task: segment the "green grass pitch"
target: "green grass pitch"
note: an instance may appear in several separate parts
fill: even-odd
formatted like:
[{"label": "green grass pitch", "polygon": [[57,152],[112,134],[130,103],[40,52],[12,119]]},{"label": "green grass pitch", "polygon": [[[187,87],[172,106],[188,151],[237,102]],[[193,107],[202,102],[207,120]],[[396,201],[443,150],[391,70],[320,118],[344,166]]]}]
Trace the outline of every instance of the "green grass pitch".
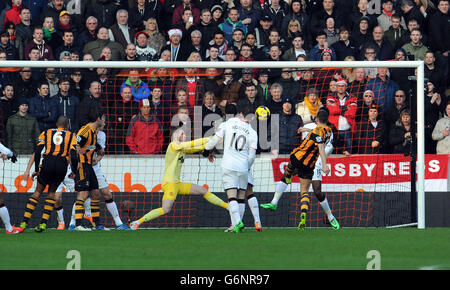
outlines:
[{"label": "green grass pitch", "polygon": [[33,229],[28,229],[21,235],[5,235],[3,229],[0,235],[0,270],[65,270],[71,259],[66,256],[70,250],[78,250],[80,257],[80,269],[85,270],[202,270],[300,270],[305,269],[316,270],[365,270],[374,257],[367,254],[373,250],[378,251],[380,269],[386,270],[450,269],[450,248],[448,244],[450,237],[450,228],[432,228],[420,230],[412,228],[393,229],[371,228],[366,229],[346,228],[337,231],[327,228],[308,228],[301,232],[296,229],[265,228],[263,232],[256,232],[252,229],[246,229],[242,234],[224,233],[222,229],[164,229],[129,231],[113,231],[80,232],[48,230],[43,233],[35,233]]}]

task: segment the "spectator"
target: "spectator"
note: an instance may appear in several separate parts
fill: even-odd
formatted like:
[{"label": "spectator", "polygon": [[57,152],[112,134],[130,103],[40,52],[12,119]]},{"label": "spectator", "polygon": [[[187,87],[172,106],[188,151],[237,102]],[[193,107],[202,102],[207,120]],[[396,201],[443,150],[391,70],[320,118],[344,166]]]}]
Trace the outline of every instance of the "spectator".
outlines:
[{"label": "spectator", "polygon": [[73,23],[72,18],[68,11],[64,10],[59,13],[59,18],[57,22],[55,24],[55,28],[57,32],[61,39],[62,37],[62,32],[65,31],[72,31],[76,38],[77,36],[78,38],[79,30],[78,32],[78,27]]},{"label": "spectator", "polygon": [[167,149],[165,147],[171,142],[168,142],[170,138],[170,120],[171,116],[170,111],[170,99],[164,98],[162,93],[164,89],[159,86],[155,86],[152,90],[151,98],[150,103],[150,114],[156,117],[157,120],[160,125],[164,139],[164,146],[163,150]]},{"label": "spectator", "polygon": [[[89,4],[86,14],[86,17],[93,16],[97,19],[99,27],[104,27],[108,29],[115,23],[116,19],[116,13],[119,9],[119,7],[114,0],[103,0],[99,1]],[[59,0],[52,0],[57,1]]]},{"label": "spectator", "polygon": [[400,114],[400,118],[396,121],[395,125],[391,130],[389,134],[389,142],[392,147],[393,145],[393,154],[400,154],[409,155],[412,149],[411,147],[412,141],[411,122],[411,114],[409,109],[404,109]]},{"label": "spectator", "polygon": [[245,38],[244,31],[240,28],[235,28],[232,34],[232,46],[237,50],[241,50],[242,45],[245,43]]},{"label": "spectator", "polygon": [[437,3],[437,10],[429,19],[428,32],[429,38],[430,48],[436,55],[434,56],[442,58],[445,68],[445,62],[447,65],[446,71],[447,85],[449,84],[448,78],[449,80],[450,62],[449,58],[450,44],[450,38],[447,36],[450,35],[449,6],[449,0],[438,0]]},{"label": "spectator", "polygon": [[212,20],[211,20],[214,26],[216,27],[221,23],[223,22],[224,16],[223,9],[221,5],[214,5],[211,9],[211,14]]},{"label": "spectator", "polygon": [[108,121],[109,122],[108,126],[110,130],[108,137],[110,139],[108,151],[114,154],[128,154],[130,149],[126,145],[126,134],[132,117],[138,113],[138,103],[133,101],[132,91],[130,87],[124,87],[121,92],[120,99],[116,100],[113,106],[110,106],[108,112],[109,116]]},{"label": "spectator", "polygon": [[224,32],[226,43],[231,44],[233,40],[233,32],[236,28],[240,28],[245,34],[248,32],[247,26],[240,20],[239,19],[240,15],[239,14],[239,10],[236,8],[231,8],[228,13],[228,18],[222,23],[218,25],[218,28]]},{"label": "spectator", "polygon": [[[300,144],[300,133],[298,133],[298,129],[303,126],[302,118],[298,115],[293,112],[294,100],[288,97],[283,97],[282,101],[282,110],[280,113],[279,117],[278,136],[279,144],[275,144],[275,151],[271,151],[274,155],[281,154],[287,154],[291,153],[294,148]],[[272,138],[276,133],[272,131]],[[279,145],[277,149],[277,145]],[[276,141],[276,135],[275,138]]]},{"label": "spectator", "polygon": [[303,36],[301,35],[296,35],[292,40],[292,47],[285,51],[283,55],[282,54],[282,59],[286,61],[296,61],[298,56],[301,55],[307,55],[307,51],[303,48],[304,42]]},{"label": "spectator", "polygon": [[210,10],[208,9],[202,9],[201,11],[200,18],[200,22],[196,29],[198,29],[202,35],[201,44],[203,47],[207,47],[209,42],[213,37],[213,33],[217,26],[212,22],[212,14]]},{"label": "spectator", "polygon": [[111,49],[112,56],[111,56],[114,61],[120,60],[125,57],[125,53],[124,49],[120,43],[112,41],[109,38],[108,29],[105,27],[101,27],[97,33],[97,39],[93,41],[86,43],[83,49],[83,54],[91,54],[94,60],[100,59],[102,51],[106,46]]},{"label": "spectator", "polygon": [[345,60],[346,57],[351,56],[355,58],[358,56],[358,52],[353,40],[353,39],[350,38],[350,31],[344,26],[339,29],[339,40],[334,43],[331,45],[331,49],[335,52],[336,56],[336,60],[341,61]]},{"label": "spectator", "polygon": [[265,5],[261,14],[269,16],[272,19],[273,27],[279,31],[282,31],[282,26],[284,18],[286,17],[289,11],[288,10],[289,8],[288,3],[283,0],[271,0],[268,5]]},{"label": "spectator", "polygon": [[164,35],[159,31],[158,21],[154,18],[149,18],[146,23],[146,27],[145,32],[149,35],[148,42],[148,46],[154,49],[157,52],[158,56],[162,49],[166,44],[166,39]]},{"label": "spectator", "polygon": [[130,87],[132,91],[133,99],[134,101],[139,103],[142,99],[149,99],[151,92],[149,88],[147,83],[143,81],[142,80],[139,75],[140,75],[139,70],[137,69],[130,69],[128,73],[128,77],[124,83],[122,83],[120,90],[122,91],[124,87]]},{"label": "spectator", "polygon": [[83,99],[84,95],[85,80],[82,77],[82,73],[80,69],[72,69],[71,71],[69,80],[70,84],[70,89],[69,94],[77,97],[80,102]]},{"label": "spectator", "polygon": [[437,141],[436,152],[438,154],[450,154],[450,101],[446,105],[443,117],[439,119],[434,128],[432,134],[433,141]]},{"label": "spectator", "polygon": [[[372,35],[372,39],[367,42],[363,45],[363,52],[365,47],[372,47],[372,46],[376,48],[376,54],[378,59],[381,60],[389,60],[393,58],[394,54],[393,47],[384,38],[384,34],[383,30],[380,26],[376,26],[373,30]],[[361,55],[360,57],[362,58],[365,56]]]},{"label": "spectator", "polygon": [[[370,107],[375,104],[374,103],[373,98],[374,95],[372,91],[369,90],[365,91],[362,97],[363,98],[357,98],[358,109],[357,109],[355,118],[356,122],[359,122],[368,116],[368,112]],[[379,112],[380,116],[382,112]]]},{"label": "spectator", "polygon": [[[298,102],[303,101],[306,96],[306,91],[310,88],[317,88],[317,79],[315,78],[315,74],[313,70],[310,68],[305,68],[300,71],[299,84],[300,82],[300,89],[297,96]],[[317,92],[321,94],[327,94],[326,93],[326,92]],[[322,99],[322,95],[318,97]]]},{"label": "spectator", "polygon": [[100,98],[101,98],[102,90],[101,84],[97,81],[92,81],[89,86],[89,95],[83,98],[80,103],[79,110],[79,120],[80,124],[79,125],[80,128],[89,122],[88,114],[89,110],[94,109],[100,111],[101,107]]},{"label": "spectator", "polygon": [[204,80],[197,75],[198,73],[196,69],[188,68],[184,69],[185,74],[183,78],[178,79],[175,84],[175,90],[183,89],[187,93],[188,101],[188,105],[193,108],[195,106],[201,105],[203,97],[204,92]]},{"label": "spectator", "polygon": [[326,40],[329,47],[333,46],[331,45],[333,44],[339,40],[339,31],[335,25],[335,21],[333,17],[332,16],[328,16],[325,20],[325,28],[322,30],[326,33],[327,37],[327,40]]},{"label": "spectator", "polygon": [[[282,25],[281,31],[285,32],[289,30],[290,25],[295,25],[291,20],[296,20],[299,25],[299,32],[303,35],[305,43],[305,47],[308,49],[311,47],[310,26],[309,26],[311,14],[305,13],[306,6],[302,0],[298,0],[291,1],[289,12],[283,20]],[[289,35],[284,35],[285,39]]]},{"label": "spectator", "polygon": [[16,25],[20,23],[20,13],[23,8],[22,0],[12,0],[11,3],[11,8],[5,12],[5,14],[3,26],[8,22],[11,22],[15,24]]},{"label": "spectator", "polygon": [[359,52],[363,51],[363,47],[371,38],[371,34],[369,30],[369,20],[367,16],[362,16],[357,27],[355,27],[352,33],[352,38],[355,42],[355,45]]},{"label": "spectator", "polygon": [[[424,60],[426,52],[428,51],[428,48],[421,42],[422,36],[422,32],[418,28],[411,30],[410,37],[411,41],[401,47],[404,49],[408,56],[408,59],[413,60]],[[412,56],[411,59],[409,56]]]},{"label": "spectator", "polygon": [[81,48],[76,45],[74,41],[74,33],[70,30],[66,30],[62,32],[62,45],[59,46],[55,51],[55,56],[60,56],[62,51],[67,51],[71,53],[76,52],[81,55]]},{"label": "spectator", "polygon": [[401,47],[401,46],[403,42],[402,38],[407,32],[406,28],[404,28],[401,22],[402,19],[400,15],[394,13],[391,17],[391,23],[392,23],[388,28],[387,30],[384,30],[384,36],[386,40],[390,43],[394,50],[396,50]]},{"label": "spectator", "polygon": [[142,99],[139,104],[139,114],[131,119],[126,136],[126,141],[131,153],[138,154],[158,154],[162,152],[163,142],[164,141],[160,127],[155,117],[149,114],[150,110],[149,99]]},{"label": "spectator", "polygon": [[195,30],[190,33],[190,46],[189,50],[192,52],[196,52],[200,54],[201,60],[206,58],[206,45],[202,45],[202,38],[203,38],[202,34],[199,30]]},{"label": "spectator", "polygon": [[328,50],[329,49],[332,53],[332,60],[336,60],[336,56],[334,52],[331,48],[328,47],[327,38],[327,34],[323,31],[322,31],[317,34],[316,38],[317,44],[311,49],[309,57],[311,61],[318,61],[322,60],[321,57],[324,50]]},{"label": "spectator", "polygon": [[116,22],[110,27],[108,31],[110,40],[118,43],[122,45],[123,49],[125,49],[129,43],[133,43],[136,31],[129,23],[129,16],[128,11],[123,9],[119,9],[116,13]]},{"label": "spectator", "polygon": [[[406,29],[406,25],[404,20],[401,15],[396,13],[393,6],[393,1],[395,0],[383,0],[382,3],[382,9],[381,13],[377,18],[378,25],[382,27],[385,34],[386,36],[386,32],[395,24],[393,22],[394,18],[398,20],[398,25],[396,25],[396,29],[400,29],[400,31]],[[394,48],[395,50],[397,47],[391,44]]]},{"label": "spectator", "polygon": [[424,73],[424,77],[429,79],[430,82],[434,84],[436,91],[442,96],[446,95],[445,94],[446,86],[446,81],[444,73],[442,66],[439,66],[436,62],[435,53],[431,51],[427,51],[425,55],[424,63],[425,63]]},{"label": "spectator", "polygon": [[[24,7],[21,11],[19,15],[21,21],[15,26],[17,38],[20,39],[21,43],[20,47],[25,47],[32,39],[33,30],[32,32],[33,25],[32,20],[31,13],[29,8]],[[21,61],[23,58],[23,54],[22,52],[22,56]]]},{"label": "spectator", "polygon": [[129,44],[128,44],[126,49],[125,50],[125,57],[124,61],[138,61],[136,54],[137,52],[136,45],[132,43],[131,43]]},{"label": "spectator", "polygon": [[153,19],[160,21],[160,16],[163,12],[163,7],[161,1],[157,0],[156,1],[136,0],[134,5],[129,9],[129,19],[130,19],[129,23],[134,31],[138,31],[145,30],[148,25],[148,19],[152,18]]},{"label": "spectator", "polygon": [[34,97],[30,99],[29,104],[29,113],[37,119],[39,125],[40,131],[44,131],[48,129],[52,128],[56,125],[56,121],[58,117],[58,108],[54,98],[50,97],[49,92],[49,87],[48,83],[43,82],[38,85],[37,91],[39,92]]},{"label": "spectator", "polygon": [[28,100],[32,98],[34,96],[36,89],[35,83],[33,81],[32,76],[32,72],[31,68],[27,67],[23,67],[20,71],[17,79],[13,81],[13,85],[15,93],[17,99],[21,99],[24,98]]},{"label": "spectator", "polygon": [[271,115],[278,114],[282,113],[282,105],[283,87],[278,83],[273,83],[270,90],[271,98],[270,100],[266,102],[265,106],[269,108]]},{"label": "spectator", "polygon": [[440,94],[435,91],[434,85],[430,81],[427,84],[427,92],[425,98],[425,154],[436,154],[436,148],[437,142],[432,139],[432,133],[435,126],[440,116],[439,116],[441,111],[444,111],[443,108],[444,105]]},{"label": "spectator", "polygon": [[245,92],[243,97],[238,99],[237,103],[237,107],[250,107],[249,111],[254,113],[259,106],[264,105],[262,101],[257,98],[257,91],[256,86],[254,83],[250,82],[251,83],[248,83],[244,86]]},{"label": "spectator", "polygon": [[77,96],[71,94],[70,86],[70,82],[68,78],[61,78],[58,83],[59,91],[56,95],[51,98],[56,102],[57,108],[57,116],[66,116],[69,120],[69,127],[70,131],[74,132],[78,132],[79,128],[78,126],[79,122],[78,119],[79,115],[78,111],[79,107],[79,100]]},{"label": "spectator", "polygon": [[335,20],[336,27],[340,27],[344,24],[343,17],[340,13],[335,6],[334,0],[324,0],[322,3],[322,9],[319,11],[311,15],[311,34],[316,35],[321,31],[322,31],[325,25],[325,21],[328,16],[332,16]]},{"label": "spectator", "polygon": [[193,4],[191,0],[182,0],[182,3],[174,9],[172,19],[172,25],[175,26],[179,25],[183,23],[182,18],[182,16],[185,10],[191,10],[192,12],[193,19],[193,23],[196,27],[200,22],[200,10]]},{"label": "spectator", "polygon": [[315,122],[317,113],[322,104],[315,88],[309,88],[306,92],[306,96],[302,102],[298,102],[295,106],[295,113],[300,116],[302,120],[304,125]]},{"label": "spectator", "polygon": [[[269,51],[269,56],[268,61],[272,61],[276,62],[281,61],[281,57],[282,51],[279,45],[271,45]],[[269,70],[268,68],[269,76],[269,82],[272,83],[281,76],[281,69],[277,68],[270,68]]]},{"label": "spectator", "polygon": [[[407,23],[407,29],[405,33],[402,36],[400,40],[400,46],[402,46],[405,44],[410,42],[410,34],[412,30],[417,28],[422,30],[422,29],[419,25],[417,19],[413,18],[411,19],[409,19]],[[428,43],[428,39],[426,34],[422,34],[422,44],[423,42],[426,46]]]},{"label": "spectator", "polygon": [[266,69],[260,69],[258,72],[257,82],[258,80],[257,89],[257,98],[263,102],[264,103],[268,101],[270,97],[270,87],[268,81],[269,76],[268,75],[268,70]]},{"label": "spectator", "polygon": [[278,83],[282,86],[283,90],[283,96],[289,97],[294,103],[294,104],[297,103],[297,97],[300,87],[299,83],[294,80],[292,76],[293,74],[292,69],[288,68],[282,68],[281,76],[282,77],[275,81]]},{"label": "spectator", "polygon": [[241,20],[241,23],[245,25],[247,28],[249,32],[253,32],[257,25],[258,25],[260,17],[261,17],[261,12],[257,9],[255,9],[252,5],[252,1],[250,0],[240,0],[239,3],[241,5],[237,5],[239,8],[238,13],[239,11],[239,20]]},{"label": "spectator", "polygon": [[354,137],[354,142],[355,144],[354,153],[359,154],[377,154],[382,153],[384,141],[385,131],[384,124],[382,120],[378,119],[379,112],[378,111],[378,107],[373,103],[368,109],[368,111],[361,121],[357,123],[357,128]]},{"label": "spectator", "polygon": [[47,45],[51,47],[53,53],[54,52],[55,52],[58,47],[62,45],[63,42],[55,27],[54,21],[52,17],[50,16],[46,16],[42,24],[42,28],[44,33],[44,37],[43,39]]},{"label": "spectator", "polygon": [[0,99],[0,140],[6,144],[8,142],[4,142],[6,139],[6,132],[5,130],[8,118],[17,113],[18,111],[19,103],[18,105],[19,100],[15,97],[14,92],[14,87],[10,84],[5,84],[2,90],[2,96]]},{"label": "spectator", "polygon": [[259,61],[263,61],[265,58],[265,54],[262,49],[259,48],[256,44],[256,34],[253,32],[248,32],[245,39],[245,44],[247,44],[250,46],[251,50],[251,54],[254,60]]},{"label": "spectator", "polygon": [[403,13],[403,16],[407,24],[410,19],[415,19],[417,20],[420,27],[423,27],[425,23],[425,19],[423,15],[418,7],[413,1],[414,0],[402,0],[401,5],[401,9]]},{"label": "spectator", "polygon": [[376,78],[369,80],[367,84],[366,89],[370,90],[374,92],[374,102],[378,105],[380,112],[384,112],[384,111],[392,106],[394,102],[394,96],[395,92],[399,89],[398,85],[388,77],[389,68],[378,68],[378,72]]},{"label": "spectator", "polygon": [[228,45],[226,41],[225,40],[225,36],[224,32],[219,29],[217,29],[214,33],[213,39],[209,42],[209,45],[217,45],[219,48],[219,56],[223,58],[223,57],[225,53],[228,49]]},{"label": "spectator", "polygon": [[145,31],[141,31],[136,33],[135,37],[136,41],[136,57],[138,61],[157,61],[158,59],[158,55],[157,51],[148,45],[148,42],[149,36]]},{"label": "spectator", "polygon": [[5,30],[1,31],[0,32],[0,51],[5,52],[7,57],[7,60],[19,60],[19,52],[17,48],[10,42],[10,38],[9,33]]},{"label": "spectator", "polygon": [[210,45],[206,53],[207,57],[206,57],[205,61],[224,61],[223,59],[219,57],[219,48],[217,45],[213,44],[214,45]]},{"label": "spectator", "polygon": [[329,96],[327,99],[327,107],[330,113],[329,118],[329,122],[333,124],[336,128],[338,130],[336,138],[342,142],[344,147],[343,146],[342,152],[345,156],[349,156],[352,151],[352,134],[356,129],[356,124],[355,120],[357,107],[357,99],[346,91],[347,87],[347,83],[345,79],[341,79],[337,81],[337,89],[336,96]]},{"label": "spectator", "polygon": [[186,61],[188,56],[187,53],[188,53],[186,49],[188,48],[181,44],[181,40],[183,35],[182,31],[179,29],[171,29],[168,33],[170,41],[170,44],[167,45],[162,48],[162,51],[167,50],[169,50],[170,54],[170,61]]},{"label": "spectator", "polygon": [[256,38],[256,43],[257,47],[262,48],[265,46],[269,45],[269,35],[272,28],[272,26],[273,22],[271,17],[267,15],[263,15],[260,19],[259,22],[259,26],[256,27],[254,31]]},{"label": "spectator", "polygon": [[34,152],[35,148],[35,143],[39,136],[41,132],[38,123],[36,119],[28,113],[28,100],[23,98],[18,101],[19,107],[18,112],[10,117],[8,119],[6,127],[7,139],[7,147],[11,149],[16,156],[25,155],[30,155]]},{"label": "spectator", "polygon": [[93,16],[89,16],[86,20],[85,25],[85,29],[83,29],[79,35],[78,39],[76,41],[77,45],[82,49],[88,43],[92,41],[97,40],[97,36],[98,20]]},{"label": "spectator", "polygon": [[361,17],[367,17],[369,22],[369,31],[372,31],[374,27],[378,25],[377,15],[375,14],[369,14],[367,9],[368,7],[368,0],[358,0],[357,3],[357,11],[354,12],[350,14],[349,19],[350,21],[347,23],[351,26],[348,28],[352,31],[354,27],[358,26]]},{"label": "spectator", "polygon": [[202,110],[202,137],[208,137],[214,134],[214,130],[210,130],[214,127],[215,122],[222,117],[222,112],[216,104],[215,96],[211,91],[207,91],[204,95],[203,99]]},{"label": "spectator", "polygon": [[26,60],[29,60],[29,54],[32,48],[37,48],[39,51],[39,60],[54,60],[53,52],[51,47],[45,43],[44,38],[44,31],[42,28],[38,27],[34,27],[33,32],[33,39],[26,45],[24,55]]}]

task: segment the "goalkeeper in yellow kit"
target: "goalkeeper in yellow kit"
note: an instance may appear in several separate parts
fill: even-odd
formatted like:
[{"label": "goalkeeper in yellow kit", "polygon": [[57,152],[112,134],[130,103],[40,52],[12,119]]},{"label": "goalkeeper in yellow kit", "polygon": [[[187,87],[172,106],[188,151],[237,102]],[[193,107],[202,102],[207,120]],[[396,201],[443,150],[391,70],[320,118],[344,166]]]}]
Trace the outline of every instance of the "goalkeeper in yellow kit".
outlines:
[{"label": "goalkeeper in yellow kit", "polygon": [[139,219],[132,222],[130,226],[132,230],[136,230],[142,223],[150,221],[169,212],[172,208],[174,202],[178,194],[183,195],[202,195],[208,202],[226,209],[228,209],[228,204],[212,193],[207,189],[199,185],[190,183],[180,182],[180,178],[181,170],[184,160],[186,154],[191,154],[203,151],[205,146],[210,138],[201,138],[185,143],[186,135],[182,127],[177,127],[172,132],[172,140],[167,149],[165,156],[165,169],[162,184],[162,189],[164,193],[162,200],[162,207],[152,210]]}]

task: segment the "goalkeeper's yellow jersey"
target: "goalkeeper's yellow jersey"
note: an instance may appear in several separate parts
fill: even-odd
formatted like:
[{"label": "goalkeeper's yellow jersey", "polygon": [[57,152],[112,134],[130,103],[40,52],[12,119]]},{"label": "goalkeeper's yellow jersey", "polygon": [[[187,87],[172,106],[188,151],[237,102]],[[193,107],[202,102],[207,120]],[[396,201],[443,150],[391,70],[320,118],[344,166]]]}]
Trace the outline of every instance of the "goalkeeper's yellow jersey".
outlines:
[{"label": "goalkeeper's yellow jersey", "polygon": [[199,152],[204,150],[205,147],[210,138],[200,138],[187,142],[171,142],[168,147],[166,151],[165,158],[165,167],[164,176],[162,181],[162,185],[172,183],[176,183],[180,182],[181,169],[184,161],[185,155]]}]

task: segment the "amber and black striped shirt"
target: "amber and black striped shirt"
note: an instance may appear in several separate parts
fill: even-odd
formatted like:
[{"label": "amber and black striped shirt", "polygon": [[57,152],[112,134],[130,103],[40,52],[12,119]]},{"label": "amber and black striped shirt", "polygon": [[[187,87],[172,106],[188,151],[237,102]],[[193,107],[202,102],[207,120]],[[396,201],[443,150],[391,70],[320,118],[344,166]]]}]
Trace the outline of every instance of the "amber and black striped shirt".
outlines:
[{"label": "amber and black striped shirt", "polygon": [[76,138],[76,144],[80,149],[85,150],[85,154],[78,154],[79,162],[82,163],[92,164],[94,156],[95,149],[99,146],[97,143],[97,132],[88,124],[84,125],[78,132]]},{"label": "amber and black striped shirt", "polygon": [[65,130],[62,128],[52,128],[54,129],[49,129],[41,133],[38,139],[37,146],[43,146],[44,148],[43,156],[57,156],[65,158],[68,158],[71,147],[76,144],[76,140],[75,136],[72,132]]},{"label": "amber and black striped shirt", "polygon": [[318,144],[325,144],[330,138],[332,134],[332,129],[328,126],[318,126],[312,130],[302,142],[302,143],[291,152],[303,165],[310,168],[314,168],[316,162],[319,156],[319,151]]}]

